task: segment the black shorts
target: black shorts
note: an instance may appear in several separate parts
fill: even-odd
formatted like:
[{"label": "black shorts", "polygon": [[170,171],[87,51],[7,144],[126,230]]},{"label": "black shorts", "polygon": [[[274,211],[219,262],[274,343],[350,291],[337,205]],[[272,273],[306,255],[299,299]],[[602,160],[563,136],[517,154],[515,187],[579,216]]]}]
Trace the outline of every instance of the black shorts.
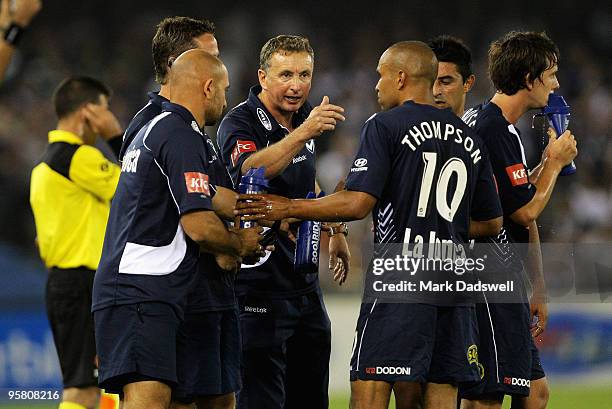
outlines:
[{"label": "black shorts", "polygon": [[219,395],[237,392],[240,388],[240,364],[241,344],[238,311],[237,307],[233,309],[198,313],[186,313],[184,321],[179,328],[177,340],[177,361],[178,383],[173,392],[173,400],[188,404],[194,401],[197,396]]},{"label": "black shorts", "polygon": [[325,308],[320,290],[317,289],[311,293],[286,299],[276,299],[254,296],[239,296],[241,329],[243,351],[242,358],[242,389],[237,397],[237,409],[261,408],[272,409],[293,408],[328,409],[329,360],[331,351],[331,324]]},{"label": "black shorts", "polygon": [[99,359],[99,386],[108,392],[121,394],[126,384],[143,380],[155,380],[175,387],[177,380],[176,355],[177,333],[180,322],[173,307],[165,303],[148,302],[110,307],[94,312],[96,343]]},{"label": "black shorts", "polygon": [[97,372],[95,364],[96,351],[95,347],[93,318],[91,313],[92,289],[95,272],[86,268],[64,269],[52,268],[49,272],[46,288],[46,309],[59,359],[63,380],[63,388],[97,386]]},{"label": "black shorts", "polygon": [[350,380],[371,380],[391,382],[402,381],[453,384],[468,381],[476,381],[479,377],[476,318],[473,307],[440,307],[426,304],[384,303],[362,303],[351,357]]},{"label": "black shorts", "polygon": [[479,359],[483,367],[483,375],[481,380],[475,383],[460,384],[459,394],[462,398],[474,400],[485,397],[489,398],[493,396],[500,398],[504,395],[528,396],[530,388],[531,381],[543,378],[545,374],[540,361],[539,354],[530,332],[530,313],[529,304],[517,303],[510,304],[490,303],[478,303],[476,309],[480,335],[479,352]]}]

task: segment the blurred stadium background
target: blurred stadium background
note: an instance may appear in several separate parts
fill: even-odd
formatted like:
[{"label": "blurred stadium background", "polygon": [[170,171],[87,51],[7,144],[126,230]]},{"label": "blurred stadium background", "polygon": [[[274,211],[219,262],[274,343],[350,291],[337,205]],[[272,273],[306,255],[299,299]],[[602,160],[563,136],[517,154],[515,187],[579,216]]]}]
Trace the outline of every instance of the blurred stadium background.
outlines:
[{"label": "blurred stadium background", "polygon": [[[612,237],[612,144],[609,137],[612,118],[612,12],[609,1],[584,0],[577,6],[575,0],[536,2],[523,0],[473,1],[447,1],[415,0],[394,5],[329,2],[324,5],[317,3],[222,2],[138,0],[89,0],[81,2],[58,0],[43,2],[43,9],[27,32],[0,92],[0,276],[3,282],[0,288],[0,401],[6,398],[8,388],[58,388],[60,380],[56,355],[44,312],[43,296],[46,273],[33,246],[35,232],[28,201],[29,173],[45,148],[48,131],[56,125],[50,101],[53,88],[65,76],[78,73],[100,77],[115,90],[111,107],[125,126],[146,100],[146,92],[155,88],[149,45],[157,23],[165,16],[182,15],[212,19],[216,24],[221,56],[230,71],[229,105],[233,106],[246,98],[249,87],[256,82],[259,49],[268,38],[282,32],[309,36],[316,55],[311,101],[316,104],[324,94],[346,109],[347,121],[339,126],[333,137],[317,140],[319,182],[329,192],[348,169],[357,146],[361,124],[378,109],[373,89],[377,79],[375,69],[380,53],[393,42],[408,39],[425,39],[443,33],[461,37],[472,49],[477,82],[468,99],[468,107],[486,100],[493,92],[486,74],[486,54],[489,42],[512,29],[546,31],[561,49],[560,74],[561,92],[572,107],[571,128],[579,141],[578,174],[560,180],[540,223],[542,241],[568,243],[602,243],[609,248]],[[602,303],[551,304],[549,326],[540,343],[542,358],[552,386],[551,408],[612,408],[612,305],[602,295]],[[348,362],[361,289],[363,255],[371,241],[370,221],[351,223],[350,241],[353,258],[349,282],[341,288],[333,285],[325,265],[321,266],[321,279],[333,325],[333,349],[330,390],[334,407],[345,407],[348,393]],[[519,124],[530,163],[538,163],[542,142],[531,132],[531,122],[526,117]],[[547,270],[549,284],[555,285],[555,273]],[[20,407],[11,402],[5,407]]]}]

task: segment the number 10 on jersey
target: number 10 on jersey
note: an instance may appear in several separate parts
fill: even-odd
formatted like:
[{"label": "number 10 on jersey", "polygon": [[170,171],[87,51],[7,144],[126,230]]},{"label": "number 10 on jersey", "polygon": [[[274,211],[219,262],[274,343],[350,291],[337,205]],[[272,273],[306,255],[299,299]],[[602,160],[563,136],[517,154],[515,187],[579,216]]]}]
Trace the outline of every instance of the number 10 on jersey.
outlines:
[{"label": "number 10 on jersey", "polygon": [[[464,195],[467,182],[467,170],[465,164],[460,158],[452,157],[443,165],[438,176],[436,186],[436,208],[441,217],[450,222],[452,222]],[[436,171],[437,158],[438,154],[435,152],[423,152],[424,167],[418,203],[417,212],[417,217],[426,217],[429,199]],[[450,205],[447,200],[449,185],[452,175],[457,174],[457,181]]]}]

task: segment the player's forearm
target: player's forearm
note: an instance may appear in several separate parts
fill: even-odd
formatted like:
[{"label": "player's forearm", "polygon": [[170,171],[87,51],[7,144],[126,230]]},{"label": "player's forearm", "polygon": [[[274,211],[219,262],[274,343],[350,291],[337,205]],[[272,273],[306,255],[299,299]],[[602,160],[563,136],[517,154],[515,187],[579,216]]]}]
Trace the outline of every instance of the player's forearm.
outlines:
[{"label": "player's forearm", "polygon": [[186,234],[200,246],[201,251],[216,254],[226,254],[231,256],[240,257],[241,243],[239,238],[235,233],[228,231],[226,227],[216,214],[212,211],[197,211],[181,216],[181,224]]},{"label": "player's forearm", "polygon": [[217,215],[221,218],[225,220],[232,221],[234,217],[233,211],[236,203],[237,195],[233,190],[222,187],[217,185],[217,191],[212,201],[213,209]]},{"label": "player's forearm", "polygon": [[535,185],[538,181],[541,173],[544,167],[542,162],[540,162],[537,166],[530,171],[529,175],[529,179],[530,183]]},{"label": "player's forearm", "polygon": [[555,185],[558,176],[561,170],[562,166],[553,161],[545,160],[542,166],[538,180],[534,184],[536,187],[536,192],[531,201],[513,213],[510,217],[514,222],[524,226],[528,226],[538,218],[548,203]]},{"label": "player's forearm", "polygon": [[546,290],[545,279],[544,280],[542,257],[538,227],[536,220],[529,225],[529,240],[526,265],[527,265],[528,272],[534,292],[541,295],[545,294]]},{"label": "player's forearm", "polygon": [[482,221],[470,220],[469,231],[469,238],[487,237],[494,236],[498,235],[501,229],[503,222],[503,217],[499,217],[494,219]]},{"label": "player's forearm", "polygon": [[376,202],[376,199],[366,193],[351,191],[342,191],[320,199],[312,200],[293,199],[289,207],[289,217],[293,217],[304,220],[313,220],[329,222],[332,221],[350,221],[364,219],[371,210]]},{"label": "player's forearm", "polygon": [[241,243],[238,236],[234,233],[229,231],[225,227],[222,229],[216,229],[210,232],[205,239],[199,242],[200,248],[201,251],[218,255],[227,255],[233,257],[239,258],[241,250]]},{"label": "player's forearm", "polygon": [[273,144],[253,154],[246,159],[241,168],[242,174],[245,174],[248,169],[264,166],[266,170],[265,174],[266,178],[270,179],[276,177],[284,171],[298,152],[302,149],[307,140],[304,135],[304,131],[299,128],[286,136],[280,141]]}]

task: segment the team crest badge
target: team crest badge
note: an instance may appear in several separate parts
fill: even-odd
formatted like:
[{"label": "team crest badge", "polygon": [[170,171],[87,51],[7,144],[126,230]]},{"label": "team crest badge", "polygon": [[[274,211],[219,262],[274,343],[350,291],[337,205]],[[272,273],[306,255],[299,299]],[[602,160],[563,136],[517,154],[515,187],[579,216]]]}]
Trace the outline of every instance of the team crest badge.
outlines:
[{"label": "team crest badge", "polygon": [[310,153],[314,154],[315,146],[315,144],[314,139],[312,139],[308,141],[305,146],[307,146],[306,147]]},{"label": "team crest badge", "polygon": [[272,125],[268,117],[265,112],[261,108],[257,108],[257,115],[260,121],[265,128],[269,131],[272,129]]}]

